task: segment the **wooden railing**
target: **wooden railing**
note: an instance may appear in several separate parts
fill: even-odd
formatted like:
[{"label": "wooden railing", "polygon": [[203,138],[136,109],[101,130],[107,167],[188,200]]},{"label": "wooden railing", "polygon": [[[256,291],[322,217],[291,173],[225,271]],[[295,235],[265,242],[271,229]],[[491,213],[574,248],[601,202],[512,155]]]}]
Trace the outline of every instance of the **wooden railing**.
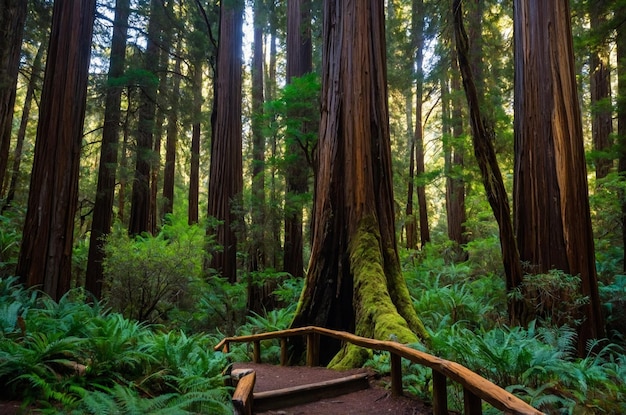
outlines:
[{"label": "wooden railing", "polygon": [[228,353],[230,343],[253,343],[253,361],[259,364],[261,360],[261,352],[260,341],[280,338],[281,356],[281,365],[287,365],[287,338],[294,336],[305,336],[307,341],[307,366],[317,366],[319,362],[319,337],[323,335],[369,349],[389,352],[391,364],[391,392],[395,395],[402,395],[402,375],[401,358],[407,359],[414,363],[429,367],[432,371],[433,387],[433,415],[441,415],[448,414],[447,390],[447,379],[455,381],[463,387],[464,395],[464,413],[470,415],[477,415],[482,414],[482,401],[488,402],[492,406],[509,414],[531,414],[536,415],[542,413],[510,393],[460,364],[433,356],[423,352],[412,349],[402,344],[391,341],[382,341],[361,337],[350,333],[310,326],[305,327],[246,336],[232,337],[225,338],[215,346],[215,350],[221,350]]}]

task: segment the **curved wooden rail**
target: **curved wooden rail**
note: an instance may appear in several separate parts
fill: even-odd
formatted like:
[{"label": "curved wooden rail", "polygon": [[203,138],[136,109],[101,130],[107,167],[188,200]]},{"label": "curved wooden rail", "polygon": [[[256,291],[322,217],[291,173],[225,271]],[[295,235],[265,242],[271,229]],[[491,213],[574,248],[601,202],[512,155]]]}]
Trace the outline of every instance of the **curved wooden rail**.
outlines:
[{"label": "curved wooden rail", "polygon": [[260,341],[278,338],[281,339],[281,364],[285,365],[287,361],[286,338],[294,336],[305,336],[307,340],[307,365],[312,366],[318,365],[319,350],[319,336],[324,335],[365,348],[390,352],[391,362],[391,387],[392,393],[398,395],[402,394],[402,380],[401,357],[432,369],[433,381],[433,414],[438,415],[448,414],[446,383],[450,379],[460,384],[464,391],[464,410],[465,414],[473,415],[482,414],[482,401],[488,402],[492,406],[509,414],[537,415],[542,413],[507,391],[461,365],[423,352],[412,349],[402,344],[391,341],[382,341],[361,337],[350,333],[311,326],[305,327],[238,337],[228,337],[219,342],[214,349],[228,352],[230,343],[253,342],[253,359],[255,363],[260,363]]}]

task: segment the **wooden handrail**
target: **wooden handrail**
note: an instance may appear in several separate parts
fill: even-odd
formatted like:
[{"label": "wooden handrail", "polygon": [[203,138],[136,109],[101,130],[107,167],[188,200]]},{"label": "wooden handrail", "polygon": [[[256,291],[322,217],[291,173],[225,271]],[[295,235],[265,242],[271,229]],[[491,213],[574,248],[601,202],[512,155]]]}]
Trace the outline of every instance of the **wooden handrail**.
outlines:
[{"label": "wooden handrail", "polygon": [[[528,404],[507,391],[461,365],[408,347],[397,342],[376,340],[358,336],[350,333],[312,326],[304,327],[237,337],[228,337],[223,339],[213,348],[217,351],[229,352],[229,343],[240,343],[253,342],[255,347],[254,358],[256,363],[260,363],[260,341],[278,338],[282,339],[294,336],[303,335],[307,337],[307,365],[316,365],[319,354],[319,335],[323,335],[351,343],[358,346],[375,350],[391,352],[392,372],[391,377],[392,381],[391,390],[397,394],[402,393],[401,376],[401,357],[430,368],[433,372],[433,410],[435,415],[448,414],[447,406],[446,377],[460,384],[464,390],[465,413],[471,415],[482,414],[481,400],[486,401],[494,407],[509,414],[538,415],[543,413]],[[281,364],[287,363],[282,359],[287,353],[282,349],[286,347],[286,341],[281,341]]]}]

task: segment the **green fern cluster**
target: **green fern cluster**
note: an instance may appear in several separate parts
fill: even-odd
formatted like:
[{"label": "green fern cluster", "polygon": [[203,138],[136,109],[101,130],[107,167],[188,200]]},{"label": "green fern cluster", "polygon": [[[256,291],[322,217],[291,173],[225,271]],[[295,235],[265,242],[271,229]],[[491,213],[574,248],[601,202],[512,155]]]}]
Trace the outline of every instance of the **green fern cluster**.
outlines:
[{"label": "green fern cluster", "polygon": [[0,279],[0,373],[0,381],[5,387],[0,393],[0,399],[18,400],[44,413],[110,414],[179,413],[231,413],[229,390],[224,386],[221,371],[226,364],[224,355],[213,352],[212,345],[217,341],[209,335],[186,335],[182,332],[165,332],[154,326],[127,319],[120,314],[107,312],[80,290],[71,291],[57,303],[42,294],[22,288],[15,278]]},{"label": "green fern cluster", "polygon": [[[548,413],[569,414],[626,413],[626,357],[622,346],[605,341],[588,345],[589,354],[584,358],[579,358],[576,351],[575,310],[583,299],[577,299],[572,294],[578,282],[575,278],[558,271],[526,281],[525,289],[532,290],[537,294],[538,304],[550,319],[531,323],[527,328],[506,326],[506,297],[502,275],[487,272],[481,276],[475,259],[460,263],[447,263],[440,254],[442,248],[433,243],[416,261],[405,261],[405,275],[416,309],[429,331],[431,339],[428,352],[458,362],[507,389],[539,409]],[[406,385],[420,381],[411,390],[419,396],[429,397],[430,374],[416,364],[402,371]],[[452,385],[449,398],[453,408],[461,409],[463,404],[462,391]],[[622,292],[619,284],[622,280],[618,276],[614,284],[604,289],[605,298],[612,294],[614,302]],[[567,304],[557,303],[551,296],[557,292],[575,300]],[[372,365],[384,371],[383,362],[373,360]],[[424,350],[424,345],[415,345]]]}]

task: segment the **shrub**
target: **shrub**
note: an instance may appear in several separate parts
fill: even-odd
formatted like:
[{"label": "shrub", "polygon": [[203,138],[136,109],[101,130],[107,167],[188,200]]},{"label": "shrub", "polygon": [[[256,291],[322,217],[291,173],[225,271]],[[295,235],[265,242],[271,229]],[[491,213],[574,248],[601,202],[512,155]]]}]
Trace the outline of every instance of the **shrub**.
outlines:
[{"label": "shrub", "polygon": [[123,313],[126,317],[142,321],[155,322],[162,321],[173,308],[185,304],[188,299],[188,289],[191,282],[201,278],[204,255],[204,231],[199,227],[189,227],[185,229],[167,226],[156,236],[146,235],[130,238],[120,226],[107,238],[105,246],[105,258],[103,264],[105,276],[105,295],[108,304],[112,309]]}]

